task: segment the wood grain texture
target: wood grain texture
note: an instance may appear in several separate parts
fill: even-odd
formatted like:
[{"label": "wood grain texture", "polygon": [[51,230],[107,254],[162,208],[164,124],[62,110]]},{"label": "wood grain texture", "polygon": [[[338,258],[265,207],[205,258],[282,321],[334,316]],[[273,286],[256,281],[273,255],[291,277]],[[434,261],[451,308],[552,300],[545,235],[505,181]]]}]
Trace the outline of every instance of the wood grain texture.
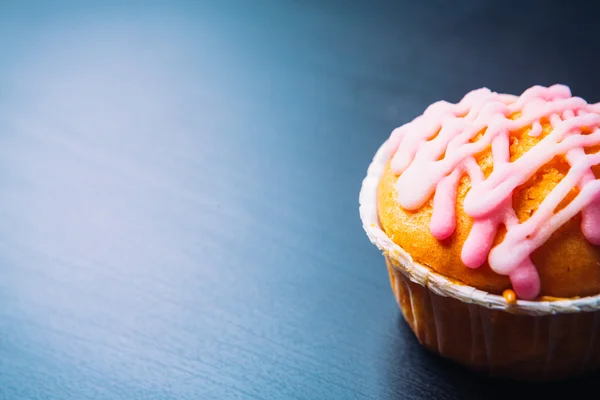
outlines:
[{"label": "wood grain texture", "polygon": [[595,379],[536,388],[486,380],[433,357],[420,348],[398,313],[381,256],[363,234],[358,215],[358,189],[374,152],[393,128],[411,119],[436,99],[458,100],[466,91],[482,86],[517,94],[532,84],[564,83],[589,101],[600,101],[596,12],[580,9],[576,12],[558,2],[379,2],[263,0],[86,2],[66,1],[0,1],[0,399],[414,399],[511,398],[517,393],[541,390],[544,398],[571,396],[577,391],[595,389]]}]

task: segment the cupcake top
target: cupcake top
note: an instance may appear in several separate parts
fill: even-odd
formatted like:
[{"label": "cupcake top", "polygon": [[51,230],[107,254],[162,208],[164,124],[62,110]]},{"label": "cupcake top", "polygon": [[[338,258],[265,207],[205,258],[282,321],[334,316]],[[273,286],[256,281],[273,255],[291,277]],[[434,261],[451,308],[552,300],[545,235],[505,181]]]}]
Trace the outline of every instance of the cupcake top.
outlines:
[{"label": "cupcake top", "polygon": [[[589,104],[581,98],[572,96],[568,86],[556,85],[550,87],[534,86],[518,96],[495,93],[485,88],[469,92],[457,105],[442,101],[432,104],[421,116],[394,131],[386,144],[391,160],[389,168],[398,177],[394,185],[397,204],[407,211],[415,211],[431,203],[429,231],[440,242],[454,235],[457,224],[457,191],[462,178],[468,177],[470,185],[459,206],[471,220],[470,229],[462,245],[460,258],[466,267],[476,269],[486,264],[497,274],[509,277],[513,289],[520,299],[535,299],[540,293],[540,277],[531,256],[563,225],[581,215],[580,230],[590,245],[600,245],[600,184],[593,169],[600,161],[600,104]],[[519,189],[534,178],[546,165],[564,159],[568,166],[556,184],[546,188],[543,198],[534,199],[536,203],[526,215],[516,212],[514,205],[517,196],[521,202],[528,200]],[[520,132],[532,138],[523,141],[525,147],[515,152]]]}]

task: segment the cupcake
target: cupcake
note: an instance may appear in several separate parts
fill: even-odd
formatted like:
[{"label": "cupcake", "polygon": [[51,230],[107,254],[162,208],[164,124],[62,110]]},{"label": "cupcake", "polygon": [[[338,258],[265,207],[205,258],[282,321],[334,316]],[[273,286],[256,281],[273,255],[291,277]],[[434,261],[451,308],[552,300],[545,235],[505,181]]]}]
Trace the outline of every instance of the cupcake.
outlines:
[{"label": "cupcake", "polygon": [[470,92],[457,104],[440,101],[429,106],[422,115],[395,130],[378,151],[363,182],[360,197],[360,213],[367,236],[384,253],[392,288],[403,315],[421,344],[440,355],[490,375],[525,380],[558,380],[594,371],[600,368],[600,339],[596,339],[600,322],[600,135],[600,106],[572,96],[568,86],[557,85],[549,87],[534,86],[519,96],[496,93],[484,88]]}]

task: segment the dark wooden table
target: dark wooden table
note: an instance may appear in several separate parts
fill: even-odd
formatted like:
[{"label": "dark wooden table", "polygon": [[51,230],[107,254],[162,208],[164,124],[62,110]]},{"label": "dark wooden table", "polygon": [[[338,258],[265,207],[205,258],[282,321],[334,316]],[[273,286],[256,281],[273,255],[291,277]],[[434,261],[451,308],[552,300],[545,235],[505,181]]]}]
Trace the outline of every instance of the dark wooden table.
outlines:
[{"label": "dark wooden table", "polygon": [[441,99],[456,101],[469,90],[483,86],[518,94],[532,84],[565,83],[588,101],[600,101],[599,36],[598,12],[560,2],[427,1],[383,2],[262,0],[244,1],[0,1],[0,399],[127,399],[513,399],[524,393],[547,398],[576,397],[579,391],[596,390],[595,379],[540,386],[506,383],[478,377],[422,350],[399,315],[380,254],[367,240],[358,217],[358,191],[371,157],[393,128],[417,116],[429,103]]}]

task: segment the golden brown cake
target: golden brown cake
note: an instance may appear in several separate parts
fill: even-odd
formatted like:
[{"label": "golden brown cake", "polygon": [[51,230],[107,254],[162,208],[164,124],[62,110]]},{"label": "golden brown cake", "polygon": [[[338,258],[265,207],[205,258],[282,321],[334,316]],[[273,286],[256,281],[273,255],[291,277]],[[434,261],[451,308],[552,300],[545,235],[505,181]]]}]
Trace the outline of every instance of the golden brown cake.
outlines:
[{"label": "golden brown cake", "polygon": [[[508,277],[493,272],[487,262],[478,269],[468,269],[461,260],[461,250],[472,225],[470,217],[464,213],[462,202],[471,185],[468,176],[462,176],[457,190],[456,229],[452,236],[444,240],[438,240],[430,233],[429,226],[432,210],[432,197],[419,209],[412,211],[405,210],[398,203],[395,185],[397,178],[388,163],[381,179],[378,192],[378,206],[380,222],[384,230],[393,241],[409,252],[415,261],[420,262],[445,275],[465,284],[498,294],[511,287]],[[563,297],[586,296],[600,293],[600,247],[591,244],[581,233],[581,216],[577,215],[553,233],[549,240],[532,253],[532,259],[539,272],[541,283],[541,296]],[[520,221],[525,221],[533,214],[546,196],[568,172],[570,166],[563,157],[557,157],[533,174],[529,180],[514,191],[512,198],[512,205]],[[511,159],[516,159],[536,144],[553,129],[545,122],[543,135],[534,138],[528,135],[530,128],[511,133],[512,143],[510,147]],[[491,148],[487,147],[476,159],[486,173],[494,169],[491,160]],[[500,242],[505,231],[499,231],[495,241]]]},{"label": "golden brown cake", "polygon": [[428,348],[471,367],[497,375],[523,379],[559,379],[597,369],[600,364],[600,340],[595,339],[600,321],[598,310],[600,287],[600,152],[600,106],[572,96],[567,86],[556,85],[551,87],[532,87],[519,96],[504,95],[481,89],[468,94],[457,104],[438,102],[429,107],[422,116],[395,130],[377,155],[361,192],[361,214],[368,237],[384,251],[393,289],[404,316],[420,341]]}]

